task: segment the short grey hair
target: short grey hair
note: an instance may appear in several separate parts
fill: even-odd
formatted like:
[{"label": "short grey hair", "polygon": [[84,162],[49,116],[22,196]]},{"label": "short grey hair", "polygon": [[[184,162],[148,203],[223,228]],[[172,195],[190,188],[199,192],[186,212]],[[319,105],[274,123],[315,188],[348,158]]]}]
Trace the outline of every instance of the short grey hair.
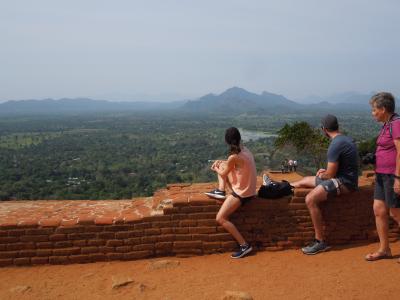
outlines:
[{"label": "short grey hair", "polygon": [[395,109],[395,100],[394,96],[390,93],[386,92],[380,92],[372,96],[372,97],[369,102],[372,106],[374,106],[378,108],[385,108],[387,112],[392,113],[394,113]]}]

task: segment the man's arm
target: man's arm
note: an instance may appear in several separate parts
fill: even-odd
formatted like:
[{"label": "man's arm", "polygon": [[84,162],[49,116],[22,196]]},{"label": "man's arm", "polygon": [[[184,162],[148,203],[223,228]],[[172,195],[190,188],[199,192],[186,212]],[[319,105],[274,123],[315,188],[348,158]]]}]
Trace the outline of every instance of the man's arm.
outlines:
[{"label": "man's arm", "polygon": [[318,176],[322,179],[325,180],[333,178],[335,178],[338,168],[338,162],[328,162],[327,167],[327,169],[323,171],[322,170],[318,171],[317,176]]},{"label": "man's arm", "polygon": [[213,165],[212,169],[216,172],[223,177],[225,176],[234,169],[235,163],[237,159],[237,155],[233,155],[229,156],[228,160],[224,162],[220,161],[222,162],[219,164]]}]

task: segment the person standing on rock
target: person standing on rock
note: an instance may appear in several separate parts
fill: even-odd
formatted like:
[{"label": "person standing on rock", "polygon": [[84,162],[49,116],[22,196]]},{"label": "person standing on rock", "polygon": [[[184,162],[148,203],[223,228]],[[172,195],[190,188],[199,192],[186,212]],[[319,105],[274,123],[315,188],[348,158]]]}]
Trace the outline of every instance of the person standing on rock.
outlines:
[{"label": "person standing on rock", "polygon": [[[216,221],[226,229],[236,240],[239,244],[239,251],[232,254],[231,258],[240,258],[252,251],[252,247],[249,245],[233,223],[229,221],[229,216],[242,206],[253,198],[256,194],[257,173],[254,158],[252,154],[247,148],[242,145],[240,132],[237,128],[231,127],[226,130],[225,135],[225,141],[229,147],[229,156],[227,160],[217,160],[210,168],[218,174],[218,188],[205,194],[215,199],[225,200],[216,216]],[[232,191],[230,195],[226,196],[226,188],[229,187]]]},{"label": "person standing on rock", "polygon": [[291,183],[294,188],[314,188],[306,196],[305,201],[310,213],[315,232],[315,240],[309,245],[302,248],[303,254],[312,255],[331,249],[325,241],[323,230],[323,222],[321,210],[319,205],[328,199],[328,196],[335,196],[353,191],[358,189],[358,155],[356,146],[352,138],[344,135],[339,132],[339,125],[336,117],[328,114],[321,121],[321,128],[324,133],[331,141],[327,153],[327,168],[318,170],[315,176],[308,176],[298,181]]},{"label": "person standing on rock", "polygon": [[395,113],[395,99],[391,93],[382,92],[373,96],[370,101],[373,118],[378,122],[384,123],[376,142],[377,147],[375,154],[376,161],[375,164],[375,184],[373,210],[374,210],[376,225],[380,243],[378,251],[366,255],[365,259],[368,261],[374,261],[387,258],[392,258],[389,242],[388,234],[389,228],[389,214],[400,226],[400,116]]}]

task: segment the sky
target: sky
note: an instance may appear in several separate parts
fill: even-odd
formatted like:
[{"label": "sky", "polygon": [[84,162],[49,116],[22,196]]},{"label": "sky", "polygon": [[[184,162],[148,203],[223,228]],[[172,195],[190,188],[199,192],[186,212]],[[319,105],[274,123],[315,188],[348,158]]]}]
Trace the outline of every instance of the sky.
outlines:
[{"label": "sky", "polygon": [[400,68],[400,1],[394,0],[325,0],[280,0],[274,1],[204,0],[198,1],[148,0],[144,1],[62,0],[0,0],[0,101],[26,99],[90,97],[95,99],[161,101],[192,99],[210,93],[218,94],[235,85],[257,93],[265,91],[284,95],[292,100],[312,95],[326,96],[347,91],[366,93],[385,90],[400,96],[399,72]]}]

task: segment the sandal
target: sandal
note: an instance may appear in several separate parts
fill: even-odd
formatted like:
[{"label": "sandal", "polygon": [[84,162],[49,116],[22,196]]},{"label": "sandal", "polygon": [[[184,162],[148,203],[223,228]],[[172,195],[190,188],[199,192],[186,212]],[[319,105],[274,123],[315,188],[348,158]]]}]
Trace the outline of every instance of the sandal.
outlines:
[{"label": "sandal", "polygon": [[389,259],[393,258],[390,250],[389,250],[385,252],[379,251],[372,253],[370,253],[365,256],[365,260],[368,261],[375,261],[383,259]]}]

